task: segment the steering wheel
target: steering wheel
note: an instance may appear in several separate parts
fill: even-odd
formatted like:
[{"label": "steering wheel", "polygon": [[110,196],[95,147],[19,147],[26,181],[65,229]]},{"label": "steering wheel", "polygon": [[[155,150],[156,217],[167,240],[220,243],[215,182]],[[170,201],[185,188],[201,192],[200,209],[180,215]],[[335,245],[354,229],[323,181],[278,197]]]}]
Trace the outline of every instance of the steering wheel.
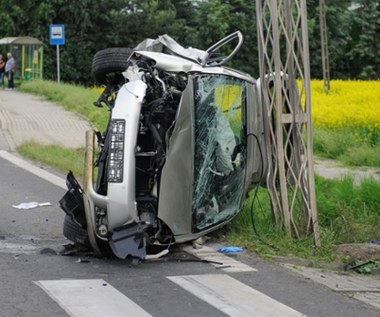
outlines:
[{"label": "steering wheel", "polygon": [[[219,66],[224,64],[230,60],[232,59],[240,48],[243,42],[243,36],[241,32],[237,31],[233,33],[224,38],[213,45],[206,50],[207,55],[203,62],[202,61],[202,66]],[[237,44],[231,53],[227,56],[215,56],[215,55],[220,48],[231,41],[237,39],[238,39],[238,43]]]}]

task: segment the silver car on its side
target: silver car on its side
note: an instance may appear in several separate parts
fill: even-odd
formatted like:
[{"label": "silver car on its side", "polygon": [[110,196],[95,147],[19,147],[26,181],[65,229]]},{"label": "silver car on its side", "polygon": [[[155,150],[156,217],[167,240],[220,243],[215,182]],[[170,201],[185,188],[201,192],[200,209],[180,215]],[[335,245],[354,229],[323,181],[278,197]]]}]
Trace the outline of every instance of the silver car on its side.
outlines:
[{"label": "silver car on its side", "polygon": [[[155,40],[145,40],[132,50],[125,48],[110,48],[98,52],[93,59],[93,76],[98,83],[104,85],[106,89],[94,105],[101,106],[106,105],[110,111],[108,126],[105,132],[87,131],[85,178],[82,187],[70,171],[67,178],[68,191],[59,203],[65,212],[64,235],[79,245],[88,246],[101,255],[115,255],[120,258],[131,257],[145,259],[151,245],[168,245],[194,240],[225,225],[237,214],[252,187],[264,183],[267,169],[265,149],[265,124],[256,81],[250,75],[222,66],[236,54],[243,42],[242,33],[234,32],[205,51],[192,48],[184,48],[166,34]],[[226,56],[220,54],[227,46],[235,43],[231,53]]]}]

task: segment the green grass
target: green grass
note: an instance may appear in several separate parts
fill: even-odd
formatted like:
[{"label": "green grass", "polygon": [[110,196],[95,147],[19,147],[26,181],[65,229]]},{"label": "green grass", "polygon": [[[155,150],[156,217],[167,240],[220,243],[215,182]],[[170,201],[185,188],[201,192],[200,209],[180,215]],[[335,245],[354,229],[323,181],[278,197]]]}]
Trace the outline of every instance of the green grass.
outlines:
[{"label": "green grass", "polygon": [[68,172],[70,169],[76,176],[81,177],[83,176],[84,162],[84,155],[85,149],[83,148],[74,149],[70,148],[64,148],[60,146],[56,145],[43,145],[33,141],[24,142],[24,143],[17,147],[17,151],[21,154],[33,160],[39,161],[44,163],[54,168],[63,172]]},{"label": "green grass", "polygon": [[380,167],[380,143],[379,136],[375,133],[361,129],[344,129],[336,130],[316,128],[314,130],[314,152],[317,156],[337,160],[349,166],[361,166]]},{"label": "green grass", "polygon": [[[236,244],[264,255],[282,255],[329,260],[333,260],[333,249],[336,244],[358,242],[368,242],[372,239],[380,239],[380,184],[370,180],[365,181],[360,185],[354,185],[353,180],[349,178],[341,180],[328,180],[316,176],[317,207],[319,215],[322,246],[318,248],[314,247],[313,237],[304,237],[300,239],[293,239],[278,226],[273,226],[270,205],[268,195],[265,189],[260,188],[257,197],[252,207],[253,192],[242,210],[232,222],[223,238],[230,244]],[[347,131],[334,131],[318,129],[315,132],[315,150],[318,155],[334,159],[338,159],[349,165],[380,166],[380,147],[372,146],[368,143],[358,144],[357,132]],[[63,105],[67,109],[87,116],[100,129],[105,126],[108,116],[108,110],[94,107],[91,103],[98,98],[99,93],[86,88],[51,82],[32,81],[22,84],[20,90],[45,96],[49,100]],[[46,146],[32,142],[26,142],[17,148],[20,153],[28,157],[45,163],[64,172],[72,170],[76,176],[82,177],[83,171],[84,149],[68,149],[53,145]]]},{"label": "green grass", "polygon": [[279,226],[273,226],[268,194],[264,188],[260,188],[252,208],[252,194],[242,210],[233,221],[227,233],[226,238],[229,242],[240,245],[264,255],[275,255],[294,256],[327,260],[333,260],[333,249],[337,244],[348,243],[358,243],[369,242],[373,239],[380,240],[380,187],[380,183],[368,179],[359,185],[355,185],[352,178],[347,178],[340,180],[328,180],[316,176],[316,185],[317,207],[320,221],[321,241],[321,247],[315,248],[312,236],[293,239]]}]

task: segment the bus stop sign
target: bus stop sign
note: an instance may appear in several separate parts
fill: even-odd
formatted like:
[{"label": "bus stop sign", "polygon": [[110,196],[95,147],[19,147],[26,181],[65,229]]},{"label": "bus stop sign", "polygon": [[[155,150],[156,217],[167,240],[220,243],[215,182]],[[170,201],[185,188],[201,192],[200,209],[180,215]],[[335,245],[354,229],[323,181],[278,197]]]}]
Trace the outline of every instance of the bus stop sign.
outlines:
[{"label": "bus stop sign", "polygon": [[64,25],[62,24],[51,24],[49,29],[50,37],[50,44],[53,45],[63,45],[65,42],[65,34]]}]

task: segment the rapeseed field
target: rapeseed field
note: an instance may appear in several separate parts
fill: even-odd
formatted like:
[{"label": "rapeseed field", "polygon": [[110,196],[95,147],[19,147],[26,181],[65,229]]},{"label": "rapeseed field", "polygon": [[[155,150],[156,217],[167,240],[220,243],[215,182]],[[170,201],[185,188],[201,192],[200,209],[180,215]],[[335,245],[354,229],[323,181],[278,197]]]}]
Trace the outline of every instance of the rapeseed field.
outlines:
[{"label": "rapeseed field", "polygon": [[363,143],[373,146],[380,144],[380,81],[367,81],[331,80],[331,88],[328,94],[325,94],[323,87],[323,81],[319,80],[312,80],[311,86],[312,94],[312,111],[313,125],[318,128],[325,128],[335,130],[349,130],[355,134],[358,143]]}]

